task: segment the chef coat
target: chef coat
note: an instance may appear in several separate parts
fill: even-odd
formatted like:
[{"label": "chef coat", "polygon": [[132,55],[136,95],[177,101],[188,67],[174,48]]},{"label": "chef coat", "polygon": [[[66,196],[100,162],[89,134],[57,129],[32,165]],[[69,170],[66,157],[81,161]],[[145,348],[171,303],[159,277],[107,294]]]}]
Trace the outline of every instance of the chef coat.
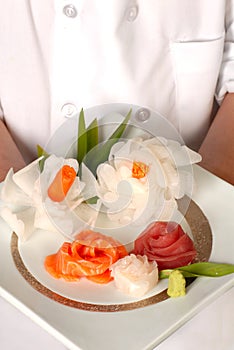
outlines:
[{"label": "chef coat", "polygon": [[210,124],[210,117],[214,95],[221,102],[226,92],[234,92],[234,0],[69,0],[9,0],[1,2],[0,21],[0,94],[1,115],[27,161],[35,158],[36,144],[44,145],[62,123],[81,109],[105,103],[130,103],[149,108],[160,113],[175,125],[186,143],[196,150],[202,141]]}]

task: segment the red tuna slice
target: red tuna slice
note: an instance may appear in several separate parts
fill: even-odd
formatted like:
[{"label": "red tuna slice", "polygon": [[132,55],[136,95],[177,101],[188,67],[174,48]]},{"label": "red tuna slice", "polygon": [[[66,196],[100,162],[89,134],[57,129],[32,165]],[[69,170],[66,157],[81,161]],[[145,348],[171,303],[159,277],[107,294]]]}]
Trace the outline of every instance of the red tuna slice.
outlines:
[{"label": "red tuna slice", "polygon": [[196,251],[192,239],[185,233],[180,225],[174,222],[155,222],[150,224],[136,240],[134,244],[134,248],[133,253],[137,255],[146,255],[149,260],[156,260],[159,269],[164,269],[166,264],[167,268],[174,268],[186,265],[192,262],[196,255]]},{"label": "red tuna slice", "polygon": [[186,234],[183,234],[182,236],[177,239],[179,240],[177,240],[170,245],[166,247],[162,248],[156,248],[157,250],[157,255],[163,257],[167,257],[173,255],[181,254],[187,252],[191,250],[194,250],[194,246],[193,242],[190,237]]},{"label": "red tuna slice", "polygon": [[157,262],[159,271],[160,270],[167,269],[173,269],[188,265],[193,261],[197,253],[193,250],[194,251],[190,251],[176,255],[167,257],[156,256],[154,255],[150,260],[150,257],[148,257],[150,261],[151,260],[155,260]]},{"label": "red tuna slice", "polygon": [[[168,247],[170,245],[176,241],[180,237],[184,234],[184,232],[181,227],[181,226],[174,222],[154,222],[148,226],[140,235],[135,242],[136,245],[141,244],[140,242],[144,241],[149,247],[160,248]],[[165,234],[168,233],[167,235]]]}]

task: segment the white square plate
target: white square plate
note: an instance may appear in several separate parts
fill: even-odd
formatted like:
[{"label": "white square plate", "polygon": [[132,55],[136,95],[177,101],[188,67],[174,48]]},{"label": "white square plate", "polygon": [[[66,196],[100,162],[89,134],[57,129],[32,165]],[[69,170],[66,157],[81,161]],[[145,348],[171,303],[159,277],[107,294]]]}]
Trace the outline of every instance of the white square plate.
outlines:
[{"label": "white square plate", "polygon": [[[108,313],[109,312],[93,312],[80,310],[57,303],[38,292],[28,284],[18,271],[14,264],[10,250],[11,233],[5,224],[0,221],[0,295],[4,297],[62,342],[70,349],[94,350],[99,349],[107,350],[132,349],[136,350],[151,349],[177,329],[199,311],[228,289],[234,285],[234,274],[218,278],[199,278],[188,287],[187,296],[176,299],[168,299],[157,304],[134,310]],[[207,217],[211,227],[213,236],[213,246],[210,260],[215,262],[234,263],[234,221],[233,217],[234,207],[234,187],[226,183],[197,166],[194,166],[194,173],[197,190],[193,198]]]}]

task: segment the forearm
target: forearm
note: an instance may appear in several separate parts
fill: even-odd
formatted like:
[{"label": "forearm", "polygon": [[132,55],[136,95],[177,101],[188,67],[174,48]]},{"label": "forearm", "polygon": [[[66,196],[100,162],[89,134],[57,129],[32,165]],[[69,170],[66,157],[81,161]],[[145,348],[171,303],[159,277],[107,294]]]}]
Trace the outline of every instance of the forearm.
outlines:
[{"label": "forearm", "polygon": [[233,184],[234,184],[234,93],[228,93],[225,97],[210,128],[208,133],[199,151],[203,159],[200,165],[221,178]]},{"label": "forearm", "polygon": [[4,180],[5,177],[8,171],[11,167],[16,171],[20,169],[25,166],[25,163],[22,156],[19,151],[16,145],[10,135],[4,123],[0,120],[0,181]]}]

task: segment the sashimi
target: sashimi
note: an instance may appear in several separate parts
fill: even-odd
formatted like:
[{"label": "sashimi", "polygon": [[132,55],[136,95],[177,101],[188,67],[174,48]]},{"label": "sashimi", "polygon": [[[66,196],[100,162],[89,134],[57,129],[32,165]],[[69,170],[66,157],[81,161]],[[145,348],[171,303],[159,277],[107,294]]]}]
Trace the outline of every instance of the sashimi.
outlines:
[{"label": "sashimi", "polygon": [[137,255],[146,255],[150,261],[156,260],[159,270],[166,269],[170,268],[171,269],[186,265],[192,262],[196,256],[197,253],[193,242],[191,238],[185,233],[180,225],[174,222],[154,222],[147,227],[139,237],[135,240],[133,253]]},{"label": "sashimi", "polygon": [[76,237],[76,239],[73,243],[68,242],[64,242],[62,246],[57,253],[47,256],[44,263],[46,271],[56,278],[63,278],[68,281],[77,281],[82,277],[86,277],[91,280],[98,283],[107,283],[112,279],[110,272],[109,267],[119,259],[127,255],[128,254],[124,246],[119,242],[113,238],[90,230],[80,232]]}]

